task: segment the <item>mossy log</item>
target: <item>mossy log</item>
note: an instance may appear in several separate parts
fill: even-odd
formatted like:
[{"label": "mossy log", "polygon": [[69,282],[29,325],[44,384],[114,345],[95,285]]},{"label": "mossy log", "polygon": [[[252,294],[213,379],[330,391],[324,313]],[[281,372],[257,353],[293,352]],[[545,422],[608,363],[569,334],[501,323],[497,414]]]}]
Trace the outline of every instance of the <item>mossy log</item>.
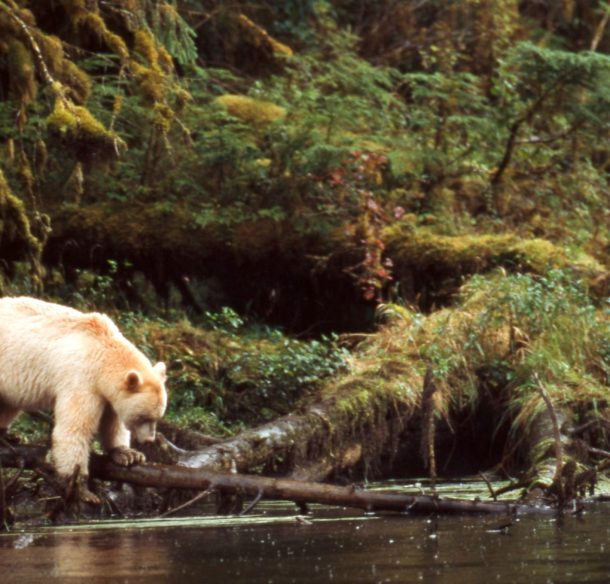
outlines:
[{"label": "mossy log", "polygon": [[[130,293],[134,272],[140,272],[152,284],[159,297],[167,302],[172,286],[181,294],[184,304],[198,312],[201,306],[211,301],[262,316],[267,323],[280,324],[290,330],[364,330],[372,324],[374,305],[364,300],[357,283],[347,269],[361,261],[363,250],[354,247],[353,241],[340,230],[322,231],[313,224],[296,230],[293,219],[254,218],[245,215],[241,221],[228,223],[221,220],[201,223],[197,219],[199,211],[184,204],[138,203],[122,204],[107,202],[80,207],[64,205],[53,214],[53,231],[45,248],[44,263],[49,267],[60,266],[68,279],[75,279],[77,270],[87,269],[102,272],[108,268],[107,259],[113,259],[122,271],[115,278],[115,284],[126,283],[125,293]],[[387,228],[381,236],[386,246],[385,254],[393,263],[393,276],[405,298],[425,311],[447,304],[468,276],[501,267],[511,271],[527,271],[541,274],[551,267],[572,268],[597,288],[607,288],[607,272],[594,259],[585,255],[570,258],[563,249],[544,239],[523,239],[513,234],[439,235],[430,229],[401,223]],[[214,296],[195,298],[185,282],[213,282]]]},{"label": "mossy log", "polygon": [[365,473],[380,465],[380,461],[390,462],[397,453],[399,437],[413,414],[417,403],[417,390],[398,376],[393,379],[385,379],[380,373],[376,378],[363,376],[346,380],[338,387],[328,387],[324,398],[300,412],[287,415],[259,427],[241,433],[235,437],[199,450],[182,452],[177,459],[178,464],[192,468],[231,469],[241,472],[252,472],[259,469],[307,478],[324,478],[334,472],[361,465]]},{"label": "mossy log", "polygon": [[[316,258],[331,254],[334,243],[315,230],[297,230],[290,221],[247,217],[241,222],[230,224],[222,221],[199,224],[196,210],[182,204],[122,204],[106,203],[83,207],[63,206],[53,214],[53,231],[44,252],[44,266],[60,269],[70,283],[75,283],[79,270],[91,270],[98,273],[107,272],[109,258],[120,268],[113,282],[129,299],[133,292],[134,273],[142,274],[162,301],[168,302],[173,288],[177,290],[185,306],[198,312],[198,306],[213,307],[230,306],[239,312],[259,315],[268,323],[281,325],[289,330],[315,329],[319,326],[324,331],[362,329],[363,317],[372,315],[372,307],[365,302],[341,263],[316,270]],[[189,293],[187,282],[211,283],[212,295],[206,296],[206,286],[192,286],[201,294],[196,297]]]},{"label": "mossy log", "polygon": [[400,281],[400,289],[411,301],[415,301],[427,311],[435,306],[444,305],[463,283],[465,278],[474,274],[487,272],[498,267],[513,271],[542,274],[551,268],[569,268],[581,275],[594,287],[608,274],[605,268],[592,257],[582,254],[578,257],[569,257],[565,250],[549,241],[541,238],[524,239],[515,234],[483,234],[447,235],[439,234],[428,228],[416,228],[407,224],[398,224],[386,229],[383,235],[387,248],[387,255],[393,259],[395,280]]}]

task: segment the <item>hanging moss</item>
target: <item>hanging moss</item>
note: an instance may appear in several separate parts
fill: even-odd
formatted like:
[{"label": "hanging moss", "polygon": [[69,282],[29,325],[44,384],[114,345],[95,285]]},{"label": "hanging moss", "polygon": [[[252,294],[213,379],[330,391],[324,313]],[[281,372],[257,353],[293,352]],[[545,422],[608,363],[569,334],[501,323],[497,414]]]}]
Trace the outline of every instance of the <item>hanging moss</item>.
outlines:
[{"label": "hanging moss", "polygon": [[158,49],[158,62],[161,68],[167,73],[172,73],[174,68],[173,65],[173,60],[169,52],[161,45]]},{"label": "hanging moss", "polygon": [[140,94],[144,103],[151,105],[157,103],[163,99],[165,91],[165,80],[163,74],[157,69],[146,67],[135,62],[131,62],[131,69],[137,80]]},{"label": "hanging moss", "polygon": [[154,38],[152,36],[148,30],[140,29],[136,31],[134,38],[134,48],[135,52],[142,56],[147,63],[153,68],[158,68],[159,62],[159,55]]},{"label": "hanging moss", "polygon": [[289,57],[293,56],[293,52],[291,48],[275,39],[264,29],[255,23],[246,16],[242,14],[240,14],[238,20],[242,28],[248,35],[252,43],[256,46],[269,48],[275,57]]},{"label": "hanging moss", "polygon": [[30,265],[30,274],[32,287],[36,290],[40,290],[42,269],[40,260],[42,245],[38,238],[33,235],[24,204],[11,190],[2,171],[0,169],[0,257],[3,261],[3,267],[11,269],[14,262],[21,261],[27,261]]},{"label": "hanging moss", "polygon": [[0,237],[4,240],[15,241],[19,239],[30,249],[34,251],[39,251],[40,247],[39,241],[31,232],[29,220],[27,216],[24,204],[18,197],[14,195],[9,186],[1,169],[0,172],[0,207],[2,219],[0,223]]},{"label": "hanging moss", "polygon": [[26,105],[36,99],[37,85],[35,77],[35,67],[31,56],[24,44],[17,40],[10,40],[8,44],[7,58],[8,69],[10,78],[10,90],[22,104]]},{"label": "hanging moss", "polygon": [[32,34],[40,50],[46,66],[54,74],[61,71],[64,59],[64,54],[62,42],[58,37],[44,33],[38,29],[32,29]]},{"label": "hanging moss", "polygon": [[111,158],[116,155],[116,149],[125,145],[118,135],[106,129],[102,123],[98,120],[85,107],[75,105],[65,99],[56,98],[54,110],[47,120],[48,127],[57,132],[69,142],[79,156],[87,156],[94,153],[107,158]]},{"label": "hanging moss", "polygon": [[83,104],[87,99],[91,92],[92,83],[90,78],[85,72],[72,62],[65,59],[62,63],[62,70],[58,75],[62,83],[69,91],[69,97],[79,104]]},{"label": "hanging moss", "polygon": [[67,13],[75,27],[81,27],[93,33],[97,38],[105,43],[111,51],[120,57],[122,61],[129,59],[129,51],[125,43],[121,37],[109,30],[103,18],[98,14],[87,8],[86,3],[80,0],[64,0],[64,5]]},{"label": "hanging moss", "polygon": [[169,131],[172,122],[174,117],[174,113],[172,109],[168,106],[164,104],[156,104],[154,110],[154,124],[165,137]]}]

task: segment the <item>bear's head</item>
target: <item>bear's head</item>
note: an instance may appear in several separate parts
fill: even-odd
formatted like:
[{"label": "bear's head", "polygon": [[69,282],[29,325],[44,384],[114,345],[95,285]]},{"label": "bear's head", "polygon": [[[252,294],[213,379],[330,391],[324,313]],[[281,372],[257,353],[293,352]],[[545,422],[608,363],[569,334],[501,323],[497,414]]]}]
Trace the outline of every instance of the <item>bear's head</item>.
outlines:
[{"label": "bear's head", "polygon": [[113,405],[120,419],[130,432],[137,442],[151,442],[155,440],[157,422],[164,414],[167,403],[167,395],[165,387],[166,375],[166,367],[164,363],[160,362],[155,365],[144,370],[130,370],[125,376],[121,393],[122,398],[118,403]]}]

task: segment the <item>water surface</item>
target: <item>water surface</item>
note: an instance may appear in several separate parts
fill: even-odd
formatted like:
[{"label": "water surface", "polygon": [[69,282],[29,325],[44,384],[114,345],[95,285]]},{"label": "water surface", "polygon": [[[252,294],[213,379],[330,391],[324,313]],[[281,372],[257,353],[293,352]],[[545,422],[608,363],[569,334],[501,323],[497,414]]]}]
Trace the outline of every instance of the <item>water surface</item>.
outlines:
[{"label": "water surface", "polygon": [[472,517],[419,518],[391,515],[371,517],[360,512],[314,507],[308,523],[296,517],[291,504],[267,503],[258,507],[256,515],[240,518],[202,517],[134,522],[108,522],[68,528],[32,530],[0,536],[0,580],[2,584],[50,582],[123,583],[157,582],[200,583],[363,583],[401,582],[478,583],[503,582],[554,583],[610,583],[610,505],[606,503],[590,510],[580,517],[569,516],[559,519],[553,516],[522,517],[507,528],[504,518]]}]

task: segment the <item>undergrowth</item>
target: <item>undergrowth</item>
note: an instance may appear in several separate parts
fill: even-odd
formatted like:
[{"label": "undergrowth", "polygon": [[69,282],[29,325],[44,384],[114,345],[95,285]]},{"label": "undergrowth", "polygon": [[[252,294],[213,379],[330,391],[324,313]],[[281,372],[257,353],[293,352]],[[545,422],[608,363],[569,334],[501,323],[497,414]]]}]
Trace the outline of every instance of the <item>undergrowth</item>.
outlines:
[{"label": "undergrowth", "polygon": [[474,276],[462,287],[457,304],[426,316],[396,305],[383,305],[378,312],[386,323],[379,334],[371,336],[363,345],[361,359],[381,372],[391,366],[404,375],[420,376],[429,366],[440,390],[436,399],[437,416],[451,422],[468,410],[474,413],[484,400],[487,415],[494,415],[496,428],[506,425],[510,428],[505,454],[513,452],[523,445],[536,447],[530,443],[521,443],[546,410],[539,387],[542,383],[557,410],[565,412],[573,425],[592,420],[594,440],[603,448],[608,442],[603,419],[607,414],[610,373],[610,314],[607,304],[597,305],[592,302],[583,283],[567,270],[551,270],[546,275],[512,274],[499,270],[490,276]]},{"label": "undergrowth", "polygon": [[197,326],[185,319],[171,321],[123,312],[117,315],[121,328],[132,341],[152,357],[165,360],[169,368],[169,384],[170,401],[168,418],[182,425],[213,433],[225,433],[243,426],[259,424],[286,413],[317,390],[324,379],[347,368],[347,351],[340,346],[336,336],[304,341],[288,337],[277,329],[246,322],[230,308],[225,307],[220,312],[207,312],[201,324]]}]

